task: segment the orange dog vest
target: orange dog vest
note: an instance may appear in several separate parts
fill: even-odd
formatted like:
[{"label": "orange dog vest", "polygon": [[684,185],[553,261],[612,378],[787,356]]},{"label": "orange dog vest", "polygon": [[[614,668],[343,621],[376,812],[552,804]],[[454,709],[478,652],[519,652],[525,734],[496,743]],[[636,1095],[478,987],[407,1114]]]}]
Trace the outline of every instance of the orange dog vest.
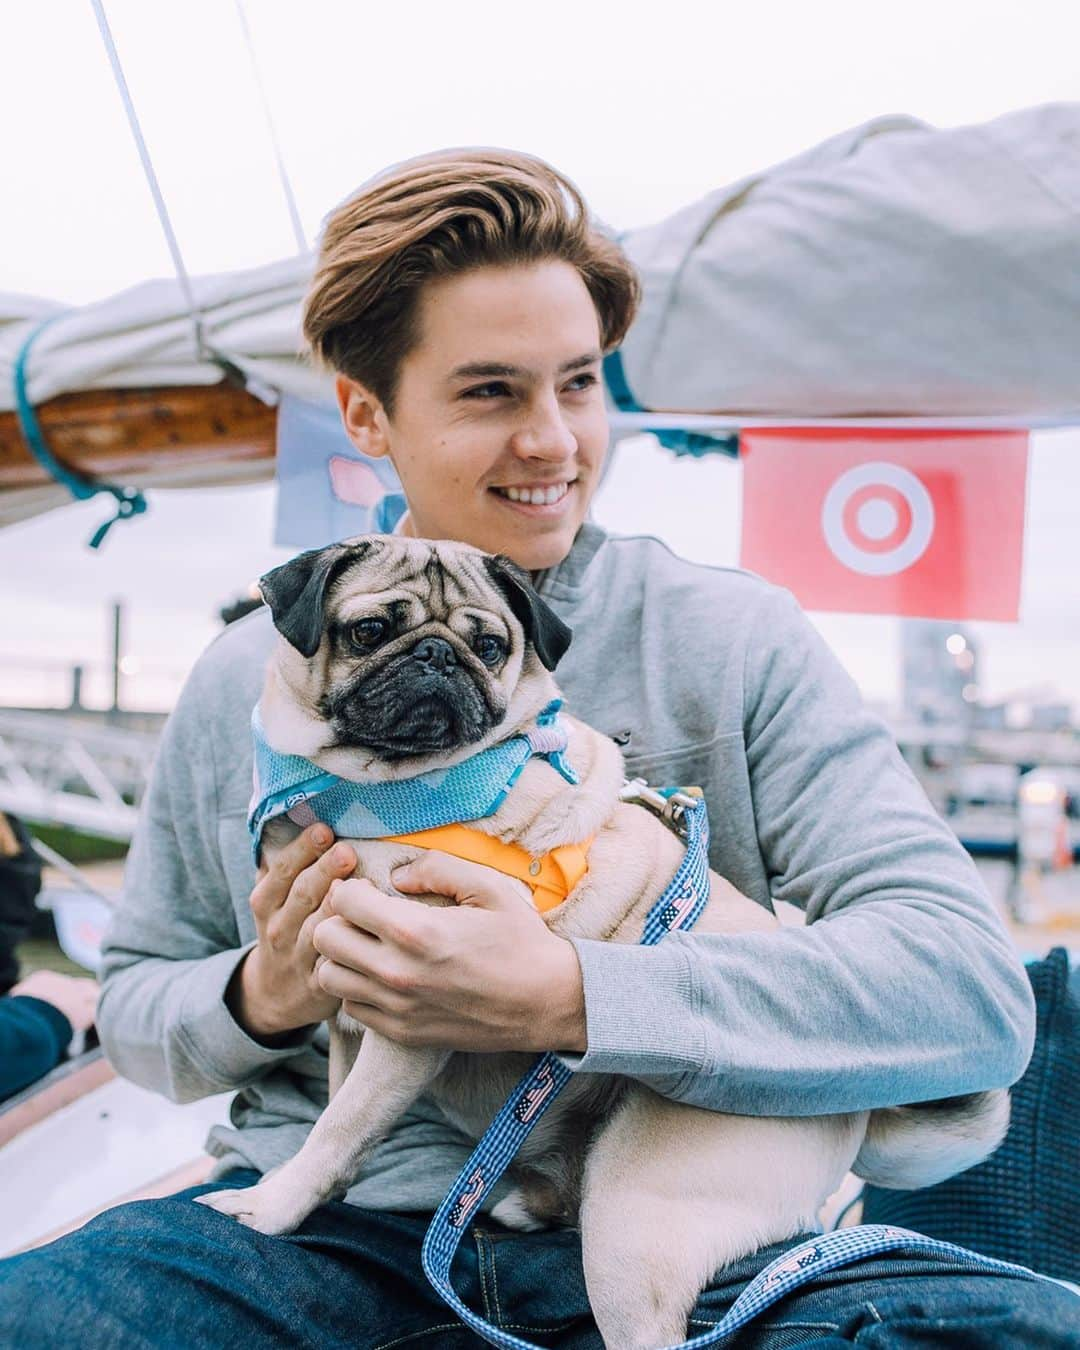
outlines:
[{"label": "orange dog vest", "polygon": [[503,842],[492,836],[462,824],[449,824],[444,826],[386,838],[386,842],[397,842],[445,852],[464,860],[479,863],[524,882],[531,891],[538,912],[545,913],[563,902],[588,871],[588,853],[593,837],[579,844],[561,846],[536,859],[519,845]]}]

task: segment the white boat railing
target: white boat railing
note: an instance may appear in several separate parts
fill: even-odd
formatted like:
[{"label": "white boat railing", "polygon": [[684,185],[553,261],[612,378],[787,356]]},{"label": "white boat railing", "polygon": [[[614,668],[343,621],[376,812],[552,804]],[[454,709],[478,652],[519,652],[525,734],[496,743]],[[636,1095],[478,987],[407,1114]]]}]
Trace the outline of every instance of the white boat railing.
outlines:
[{"label": "white boat railing", "polygon": [[54,714],[0,709],[0,811],[10,811],[27,819],[50,822],[125,842],[130,840],[156,746],[157,733],[88,724],[76,718]]}]

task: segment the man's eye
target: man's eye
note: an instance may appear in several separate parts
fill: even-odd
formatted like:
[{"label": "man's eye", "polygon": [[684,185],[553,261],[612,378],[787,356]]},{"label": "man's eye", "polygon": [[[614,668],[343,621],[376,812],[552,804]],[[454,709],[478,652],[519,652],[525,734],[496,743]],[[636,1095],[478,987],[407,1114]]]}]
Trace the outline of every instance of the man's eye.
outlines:
[{"label": "man's eye", "polygon": [[578,392],[586,390],[597,385],[598,381],[597,376],[589,371],[577,376],[567,385],[567,389],[573,392]]},{"label": "man's eye", "polygon": [[356,621],[350,626],[349,633],[350,640],[354,646],[363,650],[368,650],[383,640],[389,631],[390,625],[386,619],[374,617],[370,617]]},{"label": "man's eye", "polygon": [[463,392],[462,397],[484,400],[507,396],[510,392],[509,387],[505,382],[495,381],[468,389]]},{"label": "man's eye", "polygon": [[503,639],[492,635],[483,635],[477,639],[474,645],[474,651],[483,664],[489,667],[497,666],[505,657],[507,652],[507,645]]}]

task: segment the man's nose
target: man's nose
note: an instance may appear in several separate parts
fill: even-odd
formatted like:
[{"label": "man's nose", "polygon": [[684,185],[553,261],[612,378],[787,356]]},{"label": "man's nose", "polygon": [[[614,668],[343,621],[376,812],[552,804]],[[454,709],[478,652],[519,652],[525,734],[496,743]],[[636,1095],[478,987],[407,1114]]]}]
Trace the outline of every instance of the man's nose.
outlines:
[{"label": "man's nose", "polygon": [[524,458],[538,458],[557,463],[572,458],[577,452],[577,438],[567,423],[561,405],[553,392],[550,396],[537,400],[529,406],[523,422],[512,438],[512,448],[517,455]]},{"label": "man's nose", "polygon": [[445,639],[430,637],[418,642],[413,652],[414,659],[432,671],[442,674],[454,669],[457,663],[456,655],[452,646]]}]

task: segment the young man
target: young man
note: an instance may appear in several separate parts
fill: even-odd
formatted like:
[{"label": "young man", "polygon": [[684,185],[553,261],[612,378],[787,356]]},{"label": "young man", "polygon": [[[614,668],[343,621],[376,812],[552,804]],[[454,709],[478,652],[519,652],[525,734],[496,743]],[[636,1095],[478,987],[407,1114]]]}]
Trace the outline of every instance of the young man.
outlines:
[{"label": "young man", "polygon": [[[728,939],[678,934],[652,949],[557,939],[500,878],[432,853],[412,869],[417,891],[442,891],[467,904],[432,912],[350,880],[354,853],[314,825],[267,875],[255,880],[244,819],[251,778],[248,722],[274,635],[266,613],[232,626],[199,662],[166,730],[107,953],[99,1032],[119,1072],[181,1101],[236,1088],[231,1129],[215,1129],[208,1144],[227,1183],[244,1184],[295,1152],[326,1100],[326,1039],[320,1024],[339,1004],[387,1036],[469,1050],[557,1050],[577,1056],[577,1071],[629,1073],[679,1101],[746,1114],[816,1114],[938,1098],[1012,1083],[1024,1069],[1033,1036],[1031,992],[971,864],[926,802],[883,727],[863,711],[853,686],[789,597],[752,575],[685,564],[652,539],[610,539],[586,519],[608,444],[599,362],[632,321],[637,281],[616,247],[593,230],[575,188],[545,165],[519,154],[468,151],[418,160],[385,174],[330,217],[304,324],[314,351],[335,368],[343,421],[359,450],[393,458],[410,506],[404,529],[419,536],[457,538],[516,559],[577,635],[557,675],[573,712],[610,733],[631,730],[629,768],[655,781],[701,783],[712,806],[714,867],[764,904],[777,897],[803,906],[809,927]],[[421,1235],[470,1147],[422,1100],[373,1156],[345,1202],[322,1207],[289,1239],[266,1238],[181,1196],[118,1208],[57,1244],[0,1266],[0,1339],[29,1345],[478,1345],[428,1288],[418,1263]],[[925,1344],[1014,1344],[1026,1337],[1065,1346],[1072,1306],[1066,1291],[903,1253],[838,1273],[773,1310],[754,1345]],[[511,1234],[482,1213],[457,1267],[465,1300],[517,1335],[564,1347],[596,1346],[573,1232]],[[774,1247],[723,1273],[698,1304],[691,1332],[715,1322]]]}]

